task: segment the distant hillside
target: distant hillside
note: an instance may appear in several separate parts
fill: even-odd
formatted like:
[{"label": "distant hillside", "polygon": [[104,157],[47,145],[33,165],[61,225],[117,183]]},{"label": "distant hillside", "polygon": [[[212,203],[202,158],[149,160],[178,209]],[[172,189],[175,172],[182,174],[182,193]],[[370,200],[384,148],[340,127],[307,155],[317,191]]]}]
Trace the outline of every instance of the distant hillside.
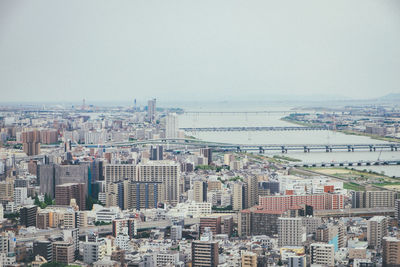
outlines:
[{"label": "distant hillside", "polygon": [[390,93],[392,94],[388,94],[377,99],[377,100],[384,101],[400,101],[400,94],[398,93]]}]

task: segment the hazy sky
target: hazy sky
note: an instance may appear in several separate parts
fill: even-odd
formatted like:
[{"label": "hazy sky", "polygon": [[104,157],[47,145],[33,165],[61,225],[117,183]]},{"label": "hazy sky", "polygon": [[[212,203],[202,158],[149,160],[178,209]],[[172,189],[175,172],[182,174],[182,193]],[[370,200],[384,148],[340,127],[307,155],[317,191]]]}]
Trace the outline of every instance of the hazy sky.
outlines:
[{"label": "hazy sky", "polygon": [[400,0],[275,0],[179,0],[138,0],[114,1],[106,0],[78,1],[38,0],[32,1],[0,0],[0,101],[79,101],[84,98],[88,101],[118,101],[134,99],[143,100],[154,96],[165,101],[192,99],[190,98],[217,100],[249,97],[266,98],[270,95],[338,95],[356,98],[369,98],[391,93],[400,93]]}]

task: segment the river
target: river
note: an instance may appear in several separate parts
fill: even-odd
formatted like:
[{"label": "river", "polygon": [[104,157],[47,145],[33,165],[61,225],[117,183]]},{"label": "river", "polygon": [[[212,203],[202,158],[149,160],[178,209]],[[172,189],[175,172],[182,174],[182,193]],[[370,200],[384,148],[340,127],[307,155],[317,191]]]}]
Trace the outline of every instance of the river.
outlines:
[{"label": "river", "polygon": [[[186,113],[179,116],[179,127],[185,128],[208,127],[224,127],[277,126],[291,126],[295,125],[280,119],[293,111],[293,107],[283,106],[240,106],[236,109],[230,105],[220,105],[203,108],[196,107],[186,108],[184,110],[197,111],[201,111],[198,113]],[[369,143],[373,144],[382,143],[386,141],[376,140],[365,136],[347,135],[338,132],[313,130],[311,131],[258,131],[236,132],[187,132],[186,134],[202,140],[228,143],[243,144],[335,144],[356,144]],[[287,154],[291,157],[300,159],[303,163],[375,160],[400,160],[400,151],[378,150],[374,152],[365,151],[345,152],[312,152],[308,153],[300,152],[290,152]],[[383,172],[389,176],[393,176],[400,177],[400,166],[363,166],[357,168]],[[277,113],[223,113],[228,111],[272,111]],[[208,111],[222,112],[220,113],[199,113]],[[274,152],[269,155],[280,154],[280,152]]]}]

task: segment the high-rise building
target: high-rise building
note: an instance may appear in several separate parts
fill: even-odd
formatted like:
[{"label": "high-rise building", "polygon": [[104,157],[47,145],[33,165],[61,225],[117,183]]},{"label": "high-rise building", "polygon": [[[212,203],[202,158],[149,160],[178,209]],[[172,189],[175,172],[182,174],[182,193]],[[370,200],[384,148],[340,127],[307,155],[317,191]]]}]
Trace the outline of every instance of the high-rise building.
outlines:
[{"label": "high-rise building", "polygon": [[243,252],[242,251],[241,260],[241,266],[244,267],[257,267],[257,254],[253,252],[247,251]]},{"label": "high-rise building", "polygon": [[36,155],[40,154],[40,132],[37,130],[33,130],[31,131],[26,131],[21,133],[21,137],[23,145],[23,151],[29,156]]},{"label": "high-rise building", "polygon": [[247,197],[247,184],[240,182],[235,182],[233,185],[232,196],[233,210],[238,211],[245,209],[248,207],[247,202],[248,198]]},{"label": "high-rise building", "polygon": [[388,221],[386,217],[382,216],[375,216],[373,217],[367,221],[367,238],[369,247],[376,249],[381,248],[382,248],[382,243],[383,237],[385,237],[388,233],[387,229],[388,225]]},{"label": "high-rise building", "polygon": [[161,194],[161,190],[162,182],[149,182],[129,181],[128,204],[128,209],[134,209],[138,210],[142,209],[157,208],[157,206],[160,201]]},{"label": "high-rise building", "polygon": [[126,179],[131,180],[135,180],[136,169],[136,165],[132,164],[106,164],[108,165],[104,165],[104,174],[106,185],[110,184],[114,182],[122,181]]},{"label": "high-rise building", "polygon": [[389,237],[384,237],[382,242],[383,244],[383,251],[382,255],[383,261],[383,266],[391,266],[395,267],[396,266],[400,266],[400,239],[399,239],[395,237],[391,237],[387,236]]},{"label": "high-rise building", "polygon": [[174,205],[178,203],[179,199],[179,187],[180,169],[180,165],[173,161],[164,160],[162,161],[150,161],[146,163],[141,163],[137,165],[137,171],[136,180],[142,182],[162,182],[161,190],[161,194],[160,201],[169,203]]},{"label": "high-rise building", "polygon": [[199,180],[193,182],[193,200],[197,202],[206,202],[207,200],[207,186],[208,186],[207,182]]},{"label": "high-rise building", "polygon": [[205,232],[205,228],[209,228],[213,234],[213,235],[220,234],[221,234],[221,217],[217,216],[212,216],[214,217],[201,217],[200,220],[200,234],[202,234]]},{"label": "high-rise building", "polygon": [[311,264],[313,264],[332,267],[335,266],[334,253],[334,245],[330,244],[322,243],[314,243],[310,245],[310,256]]},{"label": "high-rise building", "polygon": [[400,199],[396,199],[395,202],[395,217],[398,221],[399,223],[400,221]]},{"label": "high-rise building", "polygon": [[[330,223],[319,226],[316,230],[316,240],[322,242],[328,243],[334,245],[335,252],[337,252],[339,248],[344,247],[345,247],[345,239],[347,232],[346,233],[346,228],[343,223],[338,223],[336,224]],[[304,222],[304,218],[302,218],[303,220],[303,224]]]},{"label": "high-rise building", "polygon": [[252,175],[245,177],[245,181],[247,185],[247,207],[252,207],[258,204],[258,200],[259,196],[258,191],[258,181],[257,176],[253,175]]},{"label": "high-rise building", "polygon": [[151,122],[155,122],[156,116],[156,99],[152,99],[148,101],[147,112],[147,121]]},{"label": "high-rise building", "polygon": [[4,181],[0,181],[0,200],[4,200],[11,201],[14,199],[14,181],[10,178],[8,178]]},{"label": "high-rise building", "polygon": [[45,258],[48,262],[52,261],[53,255],[52,257],[53,250],[52,246],[52,242],[51,242],[47,240],[42,240],[44,241],[35,241],[33,244],[33,254],[34,256],[39,255]]},{"label": "high-rise building", "polygon": [[150,149],[150,160],[163,160],[163,146],[151,146]]},{"label": "high-rise building", "polygon": [[388,190],[384,191],[353,191],[351,192],[352,198],[352,208],[369,208],[390,207],[394,207],[395,205],[395,201],[397,197],[397,192],[396,192]]},{"label": "high-rise building", "polygon": [[229,216],[224,218],[223,219],[223,233],[229,236],[227,237],[230,237],[232,235],[233,231],[233,226],[234,222],[233,220],[233,216]]},{"label": "high-rise building", "polygon": [[200,151],[200,155],[206,158],[207,158],[208,162],[208,165],[212,163],[212,152],[211,148],[201,148]]},{"label": "high-rise building", "polygon": [[193,241],[192,244],[192,267],[217,267],[219,263],[219,261],[218,242],[206,241]]},{"label": "high-rise building", "polygon": [[58,241],[53,243],[53,251],[52,253],[53,257],[53,261],[60,263],[69,264],[75,261],[75,250],[73,243],[64,241]]},{"label": "high-rise building", "polygon": [[36,223],[37,211],[38,207],[34,205],[30,205],[32,206],[26,206],[20,209],[20,224],[26,226],[24,227],[28,227],[32,226],[36,227]]},{"label": "high-rise building", "polygon": [[78,205],[80,210],[85,210],[86,208],[85,184],[81,183],[67,183],[65,184],[57,185],[55,191],[56,192],[55,201],[57,205],[70,205],[71,201],[71,199],[75,199],[77,204]]},{"label": "high-rise building", "polygon": [[165,137],[168,139],[175,139],[179,137],[178,134],[179,129],[178,122],[178,118],[177,114],[173,113],[169,113],[165,118]]},{"label": "high-rise building", "polygon": [[89,169],[87,164],[75,165],[44,164],[40,164],[42,165],[38,165],[38,176],[40,187],[40,193],[49,195],[53,198],[55,198],[55,186],[68,183],[83,183],[85,186],[85,197],[88,193],[88,185]]},{"label": "high-rise building", "polygon": [[278,245],[279,247],[288,246],[302,246],[302,244],[305,240],[306,235],[304,227],[302,224],[302,219],[298,217],[294,218],[279,218],[278,221]]}]

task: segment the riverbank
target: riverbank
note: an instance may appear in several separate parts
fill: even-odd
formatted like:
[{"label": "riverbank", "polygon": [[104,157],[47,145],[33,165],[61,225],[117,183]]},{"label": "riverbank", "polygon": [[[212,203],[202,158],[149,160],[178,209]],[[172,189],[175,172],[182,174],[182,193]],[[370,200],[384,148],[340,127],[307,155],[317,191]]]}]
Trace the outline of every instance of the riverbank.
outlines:
[{"label": "riverbank", "polygon": [[[331,130],[338,132],[343,133],[347,135],[352,135],[369,137],[372,139],[383,141],[391,142],[400,143],[400,139],[398,138],[391,137],[387,137],[361,132],[350,130]],[[296,120],[288,118],[289,117],[284,117],[280,120],[287,122],[295,124],[300,126],[311,127],[320,127],[320,125],[316,125],[314,124]]]}]

